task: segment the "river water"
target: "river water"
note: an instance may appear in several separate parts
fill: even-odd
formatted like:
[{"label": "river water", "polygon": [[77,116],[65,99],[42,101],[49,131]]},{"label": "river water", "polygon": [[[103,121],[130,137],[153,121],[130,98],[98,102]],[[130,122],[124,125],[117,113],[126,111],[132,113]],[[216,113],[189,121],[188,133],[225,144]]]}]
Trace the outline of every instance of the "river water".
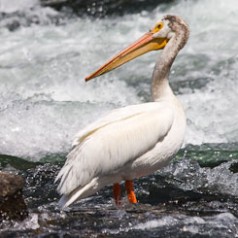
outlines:
[{"label": "river water", "polygon": [[[238,128],[238,102],[237,98],[238,86],[238,26],[238,5],[236,0],[218,0],[180,1],[159,5],[152,11],[142,11],[121,16],[114,15],[100,19],[83,16],[71,16],[68,11],[60,12],[44,7],[40,7],[37,1],[16,1],[10,5],[4,0],[0,0],[0,24],[0,77],[1,81],[0,94],[0,141],[1,167],[5,170],[15,171],[25,176],[27,183],[25,194],[29,206],[31,210],[29,219],[25,223],[15,224],[11,234],[18,237],[39,236],[66,234],[77,238],[79,229],[82,236],[94,235],[122,237],[131,236],[163,237],[167,235],[174,237],[237,237],[237,207],[236,198],[238,194],[236,186],[237,177],[235,160],[219,165],[218,161],[226,161],[237,158]],[[74,136],[78,130],[112,109],[131,104],[142,103],[150,100],[150,81],[154,65],[158,52],[146,55],[106,75],[85,84],[84,78],[114,54],[135,40],[155,24],[164,15],[170,13],[180,15],[189,23],[191,32],[190,40],[177,58],[171,71],[170,81],[173,88],[185,107],[188,125],[183,149],[178,156],[181,162],[175,162],[163,173],[143,180],[143,185],[138,182],[141,204],[137,209],[131,207],[117,211],[113,206],[110,199],[110,189],[106,189],[101,194],[72,207],[69,213],[60,213],[55,202],[58,198],[52,180],[62,164],[65,155],[69,150]],[[178,189],[181,196],[164,194],[165,198],[172,199],[172,204],[166,203],[166,199],[161,203],[153,202],[159,195],[153,195],[151,185],[163,187],[173,183],[170,192]],[[198,175],[198,185],[189,185],[182,174],[178,175],[173,166],[181,166],[181,171],[188,169],[189,178],[194,182],[194,170]],[[165,180],[167,175],[170,180],[159,186],[155,180],[159,175]],[[188,197],[181,207],[174,203],[183,196]],[[49,194],[41,191],[43,186],[48,186]],[[193,165],[190,159],[196,159],[200,164]],[[179,186],[174,181],[184,178]],[[200,199],[201,194],[208,197],[205,201]],[[192,191],[195,195],[187,194],[187,190]],[[201,182],[205,174],[206,182]],[[23,166],[19,166],[17,160],[21,162]],[[5,233],[7,225],[2,228]],[[34,178],[40,178],[37,183]],[[164,189],[158,189],[162,194]],[[215,162],[218,166],[213,168]]]}]

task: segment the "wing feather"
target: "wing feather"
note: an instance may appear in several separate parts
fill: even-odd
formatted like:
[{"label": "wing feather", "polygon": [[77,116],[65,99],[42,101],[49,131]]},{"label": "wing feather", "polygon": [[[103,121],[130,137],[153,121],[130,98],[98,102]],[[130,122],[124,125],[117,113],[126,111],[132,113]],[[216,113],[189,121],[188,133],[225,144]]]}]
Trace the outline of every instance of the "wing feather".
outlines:
[{"label": "wing feather", "polygon": [[60,183],[58,187],[59,192],[63,194],[68,194],[78,187],[82,187],[91,181],[95,176],[102,176],[106,174],[112,174],[121,168],[130,161],[134,160],[152,148],[167,134],[171,127],[174,119],[173,111],[166,102],[153,102],[149,103],[131,106],[115,110],[107,116],[96,122],[79,132],[74,142],[74,147],[67,157],[66,163],[57,176],[56,180],[60,179]]}]

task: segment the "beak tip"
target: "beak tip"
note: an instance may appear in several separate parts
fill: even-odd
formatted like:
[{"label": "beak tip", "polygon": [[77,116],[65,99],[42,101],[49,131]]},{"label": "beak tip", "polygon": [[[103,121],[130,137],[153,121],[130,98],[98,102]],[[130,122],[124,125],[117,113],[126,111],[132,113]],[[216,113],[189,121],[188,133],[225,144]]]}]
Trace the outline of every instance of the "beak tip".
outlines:
[{"label": "beak tip", "polygon": [[90,80],[99,76],[101,74],[98,75],[95,73],[92,74],[88,76],[84,78],[86,79],[84,79],[85,81],[86,82]]},{"label": "beak tip", "polygon": [[88,76],[84,78],[85,83],[86,82],[90,80],[90,77]]}]

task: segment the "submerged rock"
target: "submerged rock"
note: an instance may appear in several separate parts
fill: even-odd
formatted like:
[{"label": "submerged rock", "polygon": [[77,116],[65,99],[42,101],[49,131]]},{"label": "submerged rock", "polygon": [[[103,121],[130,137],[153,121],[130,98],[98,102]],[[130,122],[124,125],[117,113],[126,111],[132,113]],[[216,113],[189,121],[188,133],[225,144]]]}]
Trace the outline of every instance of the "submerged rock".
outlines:
[{"label": "submerged rock", "polygon": [[41,0],[41,4],[44,6],[49,6],[54,8],[60,10],[66,7],[70,9],[79,15],[88,15],[96,17],[104,17],[110,15],[121,15],[127,13],[135,13],[139,12],[143,10],[148,10],[150,11],[158,5],[163,3],[174,2],[174,0],[156,0],[158,1],[150,0],[97,0],[99,1],[91,0],[73,0],[75,1],[69,0]]},{"label": "submerged rock", "polygon": [[21,176],[8,173],[0,171],[0,221],[4,219],[5,220],[10,220],[14,219],[21,220],[27,217],[27,207],[25,203],[22,195],[22,191],[24,184],[24,180]]},{"label": "submerged rock", "polygon": [[222,163],[214,168],[204,167],[200,167],[197,161],[187,159],[173,162],[168,166],[157,173],[151,178],[151,182],[149,188],[149,196],[145,199],[156,205],[161,202],[174,201],[182,202],[189,201],[200,200],[213,201],[211,200],[226,201],[231,200],[237,203],[238,192],[237,183],[238,185],[237,160],[233,160],[228,162]]}]

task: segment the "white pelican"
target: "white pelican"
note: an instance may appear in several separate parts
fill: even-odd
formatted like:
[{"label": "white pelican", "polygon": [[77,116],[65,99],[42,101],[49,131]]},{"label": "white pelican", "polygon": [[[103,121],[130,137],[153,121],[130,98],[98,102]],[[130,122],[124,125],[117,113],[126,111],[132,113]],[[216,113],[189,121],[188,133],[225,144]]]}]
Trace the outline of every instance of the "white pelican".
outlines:
[{"label": "white pelican", "polygon": [[91,124],[79,132],[73,143],[73,147],[71,151],[68,155],[65,164],[57,176],[56,181],[60,180],[57,190],[63,195],[60,201],[61,207],[66,207],[78,200],[90,196],[102,188],[107,185],[113,184],[113,193],[116,204],[120,204],[121,194],[120,182],[124,180],[128,198],[130,203],[137,203],[133,185],[133,179],[148,175],[167,165],[171,158],[180,148],[183,142],[186,120],[183,108],[179,101],[175,96],[169,85],[168,78],[170,69],[179,51],[183,48],[187,41],[189,36],[189,29],[187,25],[180,17],[172,15],[167,15],[160,21],[154,27],[135,42],[114,57],[92,74],[85,79],[86,81],[103,74],[118,67],[123,64],[149,51],[163,49],[154,69],[152,83],[152,92],[153,102],[129,106],[114,110],[110,114]]}]

